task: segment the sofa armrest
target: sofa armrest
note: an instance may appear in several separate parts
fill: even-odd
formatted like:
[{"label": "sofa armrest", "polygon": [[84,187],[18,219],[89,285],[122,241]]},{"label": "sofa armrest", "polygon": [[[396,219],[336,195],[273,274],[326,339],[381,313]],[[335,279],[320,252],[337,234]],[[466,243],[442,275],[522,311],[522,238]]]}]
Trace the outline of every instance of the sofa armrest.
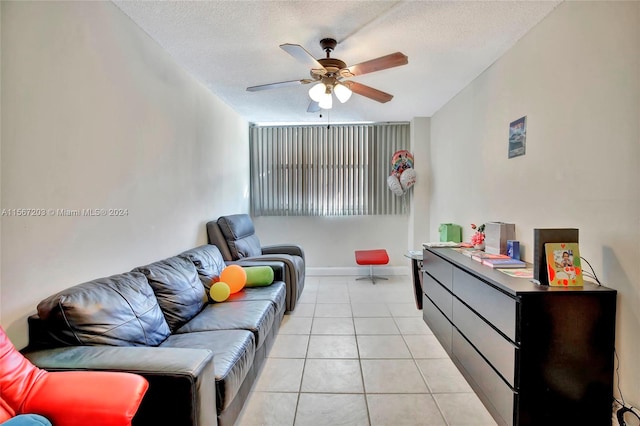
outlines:
[{"label": "sofa armrest", "polygon": [[245,258],[237,261],[227,262],[227,264],[236,264],[243,267],[262,266],[268,266],[272,268],[274,272],[274,281],[285,281],[286,274],[285,263],[281,261],[273,260],[260,260],[257,258],[251,257],[253,258]]},{"label": "sofa armrest", "polygon": [[36,413],[42,415],[57,426],[79,426],[84,425],[107,426],[130,426],[148,386],[148,382],[141,376],[122,372],[67,371],[47,373],[35,383],[34,387],[29,393],[22,407],[22,413]]},{"label": "sofa armrest", "polygon": [[146,347],[76,346],[53,348],[24,353],[26,357],[39,367],[49,371],[63,371],[84,370],[129,372],[139,374],[148,380],[149,388],[133,421],[133,425],[170,424],[208,426],[217,424],[215,385],[215,377],[212,352],[201,349]]},{"label": "sofa armrest", "polygon": [[293,244],[280,244],[278,245],[269,245],[261,247],[263,254],[287,254],[291,255],[300,256],[304,261],[304,252],[301,246]]}]

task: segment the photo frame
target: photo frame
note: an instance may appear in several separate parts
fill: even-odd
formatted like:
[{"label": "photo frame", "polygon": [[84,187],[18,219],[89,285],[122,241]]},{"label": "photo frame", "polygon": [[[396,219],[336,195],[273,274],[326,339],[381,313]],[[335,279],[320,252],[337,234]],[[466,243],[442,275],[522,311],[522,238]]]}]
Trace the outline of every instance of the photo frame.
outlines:
[{"label": "photo frame", "polygon": [[545,244],[548,243],[568,242],[579,243],[579,230],[576,228],[534,228],[534,263],[533,261],[534,272],[533,280],[538,284],[543,285],[549,285],[548,276],[547,265],[545,253]]},{"label": "photo frame", "polygon": [[583,280],[581,262],[578,243],[545,243],[545,250],[547,263],[549,286],[562,286],[566,287],[573,286],[583,286]]}]

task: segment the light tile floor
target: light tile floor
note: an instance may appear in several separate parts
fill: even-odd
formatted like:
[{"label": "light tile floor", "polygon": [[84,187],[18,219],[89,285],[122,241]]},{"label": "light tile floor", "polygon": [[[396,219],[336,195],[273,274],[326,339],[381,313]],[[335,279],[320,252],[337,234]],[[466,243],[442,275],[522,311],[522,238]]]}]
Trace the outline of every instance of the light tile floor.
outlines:
[{"label": "light tile floor", "polygon": [[454,365],[422,319],[422,312],[415,308],[411,276],[390,276],[388,281],[357,281],[351,276],[329,277],[307,277],[304,291],[294,312],[285,315],[280,331],[236,425],[241,426],[271,425],[276,426],[395,425],[474,426],[495,425],[494,421]]}]

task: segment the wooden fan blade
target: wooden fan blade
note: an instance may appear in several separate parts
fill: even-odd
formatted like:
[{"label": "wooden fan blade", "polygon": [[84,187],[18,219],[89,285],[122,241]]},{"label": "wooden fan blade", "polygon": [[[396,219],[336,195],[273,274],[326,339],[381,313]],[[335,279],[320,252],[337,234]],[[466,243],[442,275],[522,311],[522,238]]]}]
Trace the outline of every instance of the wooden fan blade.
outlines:
[{"label": "wooden fan blade", "polygon": [[312,113],[318,112],[320,110],[319,103],[315,101],[312,100],[309,104],[308,109],[307,107],[307,112]]},{"label": "wooden fan blade", "polygon": [[351,81],[351,82],[344,82],[354,93],[364,96],[381,103],[385,103],[389,101],[393,98],[393,95],[387,93],[363,84]]},{"label": "wooden fan blade", "polygon": [[367,61],[340,70],[340,76],[347,78],[365,74],[408,64],[408,57],[399,51],[388,55]]},{"label": "wooden fan blade", "polygon": [[[325,74],[326,70],[323,65],[318,62],[312,55],[301,46],[296,44],[287,44],[289,43],[280,45],[280,49],[281,48],[292,56],[297,60],[302,63],[306,65],[313,70],[318,70],[318,74]],[[324,72],[320,73],[319,70],[324,70]]]},{"label": "wooden fan blade", "polygon": [[286,81],[268,84],[248,87],[246,90],[252,92],[271,89],[286,87],[294,86],[303,84],[307,84],[314,81],[309,79],[303,79],[297,80]]}]

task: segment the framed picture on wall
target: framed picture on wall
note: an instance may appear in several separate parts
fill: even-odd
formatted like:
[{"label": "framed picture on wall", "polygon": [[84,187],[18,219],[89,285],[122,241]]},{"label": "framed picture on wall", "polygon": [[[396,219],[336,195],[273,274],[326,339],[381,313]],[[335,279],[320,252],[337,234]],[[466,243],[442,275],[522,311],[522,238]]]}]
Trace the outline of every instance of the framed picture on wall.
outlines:
[{"label": "framed picture on wall", "polygon": [[509,129],[508,158],[512,158],[524,155],[526,150],[526,115],[510,123]]}]

